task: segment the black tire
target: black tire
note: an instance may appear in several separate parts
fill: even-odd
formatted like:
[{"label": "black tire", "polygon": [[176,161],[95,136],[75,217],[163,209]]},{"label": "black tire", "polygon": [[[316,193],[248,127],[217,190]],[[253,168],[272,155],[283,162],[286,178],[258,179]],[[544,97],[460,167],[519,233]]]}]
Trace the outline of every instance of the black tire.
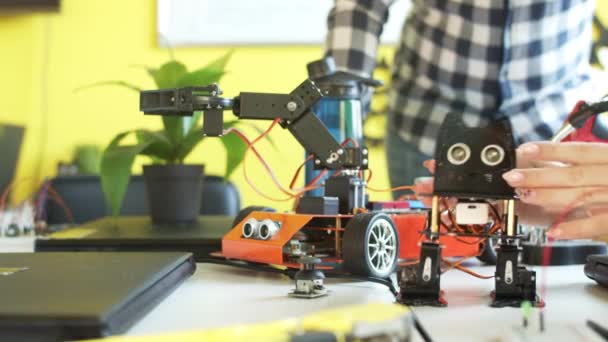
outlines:
[{"label": "black tire", "polygon": [[[381,213],[366,213],[355,215],[348,223],[345,228],[342,244],[343,261],[344,267],[350,273],[367,277],[388,278],[395,270],[397,265],[399,253],[399,237],[393,221],[387,214]],[[386,243],[379,243],[376,233],[381,229],[383,233],[387,238]],[[378,246],[375,250],[369,245],[375,241]],[[383,230],[386,228],[390,229],[390,233]],[[393,252],[386,246],[391,246]],[[379,261],[382,265],[377,265]]]},{"label": "black tire", "polygon": [[484,245],[482,253],[478,256],[477,255],[478,260],[490,265],[496,265],[497,263],[497,255],[496,250],[497,244],[497,240],[493,239],[487,239]]},{"label": "black tire", "polygon": [[250,206],[243,209],[238,213],[233,221],[232,225],[232,229],[233,228],[252,212],[256,211],[271,212],[276,212],[276,210],[272,208],[268,207],[260,206]]}]

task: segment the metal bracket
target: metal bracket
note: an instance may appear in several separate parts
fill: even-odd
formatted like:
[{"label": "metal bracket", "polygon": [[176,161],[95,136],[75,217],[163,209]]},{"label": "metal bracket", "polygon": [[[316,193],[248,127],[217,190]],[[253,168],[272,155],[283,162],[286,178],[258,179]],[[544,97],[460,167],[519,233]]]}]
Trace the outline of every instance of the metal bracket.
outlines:
[{"label": "metal bracket", "polygon": [[537,306],[542,306],[543,304],[536,295],[536,273],[519,265],[518,258],[521,248],[513,244],[506,243],[499,246],[497,252],[497,265],[495,273],[495,290],[492,294],[493,300],[491,306],[496,307],[504,307],[506,306],[519,307],[523,301],[528,301]]},{"label": "metal bracket", "polygon": [[446,306],[447,302],[443,299],[440,287],[441,259],[441,247],[438,243],[432,242],[424,242],[421,247],[420,258],[418,265],[402,268],[399,278],[400,293],[398,297],[398,302],[408,305],[417,306],[423,305],[436,306]]}]

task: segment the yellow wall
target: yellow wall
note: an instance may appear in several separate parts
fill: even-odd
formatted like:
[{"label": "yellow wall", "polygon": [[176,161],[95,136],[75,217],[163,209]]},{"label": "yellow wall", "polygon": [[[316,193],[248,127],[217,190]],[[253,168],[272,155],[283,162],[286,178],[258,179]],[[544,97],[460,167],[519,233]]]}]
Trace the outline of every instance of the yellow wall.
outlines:
[{"label": "yellow wall", "polygon": [[[41,176],[53,176],[59,160],[70,160],[74,145],[88,143],[104,146],[119,131],[140,127],[161,128],[160,117],[145,116],[138,111],[138,94],[119,88],[101,88],[75,93],[74,88],[100,80],[125,80],[150,88],[154,86],[143,70],[133,65],[157,65],[167,60],[167,51],[156,47],[156,1],[152,0],[63,0],[61,13],[0,17],[0,44],[2,53],[0,94],[0,121],[25,124],[28,130],[16,178],[23,180],[18,197],[22,198],[32,190],[35,183],[25,184],[31,179],[39,181]],[[235,47],[235,52],[228,66],[229,73],[221,83],[226,95],[231,96],[240,91],[287,92],[306,78],[305,64],[321,56],[321,47],[285,47]],[[278,129],[270,135],[280,149],[275,153],[267,143],[260,146],[284,184],[288,183],[293,171],[302,159],[303,151],[288,132]],[[197,148],[187,162],[205,162],[208,173],[221,174],[224,169],[224,153],[218,141],[207,141]],[[196,48],[176,48],[176,57],[192,68],[198,67],[226,52],[226,48]],[[272,205],[280,209],[289,209],[288,203],[272,203],[256,195],[244,182],[241,169],[232,178],[242,191],[245,205],[256,204]],[[373,151],[371,161],[375,171],[372,185],[376,187],[388,187],[382,151]],[[248,169],[258,184],[268,184],[268,178],[260,169],[259,165],[251,159]],[[134,171],[140,173],[141,160]],[[260,122],[259,127],[265,127],[268,123]],[[374,198],[387,198],[387,193]],[[261,187],[271,191],[270,185]]]}]

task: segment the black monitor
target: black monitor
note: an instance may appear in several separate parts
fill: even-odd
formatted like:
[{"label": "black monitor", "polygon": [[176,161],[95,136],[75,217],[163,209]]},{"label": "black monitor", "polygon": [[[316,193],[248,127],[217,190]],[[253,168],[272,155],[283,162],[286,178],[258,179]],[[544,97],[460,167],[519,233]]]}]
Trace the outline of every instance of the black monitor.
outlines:
[{"label": "black monitor", "polygon": [[0,193],[14,180],[16,169],[24,134],[24,127],[5,124],[0,124]]},{"label": "black monitor", "polygon": [[10,13],[8,14],[16,13],[47,12],[58,12],[60,9],[60,0],[0,0],[0,14],[5,13]]}]

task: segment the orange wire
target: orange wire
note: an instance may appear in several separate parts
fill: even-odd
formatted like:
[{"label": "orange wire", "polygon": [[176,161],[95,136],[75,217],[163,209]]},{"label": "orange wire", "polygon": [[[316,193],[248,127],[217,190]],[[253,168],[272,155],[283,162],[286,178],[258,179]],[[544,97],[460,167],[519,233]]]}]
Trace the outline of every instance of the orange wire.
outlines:
[{"label": "orange wire", "polygon": [[[223,134],[234,133],[246,143],[247,147],[243,161],[243,170],[245,178],[247,182],[257,194],[269,200],[281,202],[299,198],[305,193],[312,190],[320,188],[320,186],[316,186],[317,182],[327,173],[327,169],[320,172],[310,183],[299,189],[293,189],[302,169],[308,161],[312,159],[313,155],[308,156],[304,162],[296,170],[289,185],[289,189],[299,191],[296,193],[292,193],[281,185],[276,176],[268,164],[253,145],[268,135],[280,119],[274,119],[268,129],[251,142],[241,131],[235,128],[231,128],[225,131]],[[271,178],[276,187],[289,197],[283,198],[274,198],[265,194],[255,186],[247,174],[246,159],[249,150],[253,151],[258,160],[260,161]],[[366,187],[371,191],[375,191],[379,192],[386,191],[395,191],[407,189],[413,189],[413,186],[403,186],[390,189],[377,189]],[[345,146],[350,142],[356,147],[360,146],[357,141],[351,138],[347,138],[340,146]],[[371,181],[372,173],[370,168],[367,182]],[[332,175],[336,176],[340,174],[341,170]]]},{"label": "orange wire", "polygon": [[[490,279],[495,277],[493,276],[485,276],[477,273],[461,265],[459,265],[471,257],[464,257],[459,260],[455,262],[451,262],[445,259],[442,259],[442,261],[450,266],[446,269],[442,270],[442,274],[452,269],[456,269],[463,272],[480,279]],[[419,263],[419,260],[416,260],[403,263],[399,263],[399,266],[410,266]]]},{"label": "orange wire", "polygon": [[455,266],[456,269],[473,276],[480,279],[491,279],[495,277],[493,276],[485,276],[477,273],[469,269],[459,265]]},{"label": "orange wire", "polygon": [[392,188],[386,189],[380,189],[374,188],[367,186],[367,189],[373,192],[393,192],[403,190],[413,190],[414,188],[414,186],[406,185],[404,186],[400,186]]},{"label": "orange wire", "polygon": [[293,190],[294,188],[295,183],[297,180],[302,169],[308,161],[310,161],[313,157],[313,155],[309,155],[303,163],[299,165],[299,166],[296,170],[294,175],[290,183],[289,188]]},{"label": "orange wire", "polygon": [[[245,153],[245,157],[243,159],[243,169],[245,178],[247,182],[252,188],[253,190],[261,196],[269,200],[280,202],[281,201],[288,201],[298,197],[304,193],[312,190],[318,188],[318,187],[312,185],[308,185],[294,194],[284,188],[280,183],[272,170],[253,144],[269,134],[269,133],[279,120],[275,119],[268,129],[252,142],[240,131],[235,128],[231,128],[225,131],[225,135],[232,132],[238,135],[247,145],[247,149]],[[265,194],[255,186],[247,174],[246,161],[246,156],[249,150],[252,150],[257,158],[262,164],[278,189],[289,197],[286,198],[274,198]],[[321,173],[316,179],[320,179]]]},{"label": "orange wire", "polygon": [[[308,161],[314,158],[314,154],[310,154],[303,163],[299,165],[290,183],[289,188],[293,190],[295,183],[299,177],[302,169]],[[327,172],[327,170],[324,170],[318,174],[307,186],[317,183]],[[357,141],[351,138],[347,138],[339,145],[346,146],[351,141],[355,147],[359,146]],[[337,176],[342,173],[340,169],[339,171],[335,172],[332,176]]]},{"label": "orange wire", "polygon": [[244,157],[243,156],[244,171],[246,175],[246,166],[247,155],[250,149],[252,150],[260,162],[261,162],[275,184],[280,191],[289,196],[293,195],[288,190],[284,189],[267,163],[255,147],[254,144],[269,134],[270,132],[279,121],[279,119],[275,119],[267,129],[259,136],[252,142],[240,131],[234,128],[228,129],[227,133],[232,132],[236,133],[247,145]]},{"label": "orange wire", "polygon": [[290,183],[289,189],[293,190],[300,191],[303,189],[305,189],[317,184],[322,177],[327,173],[327,170],[324,170],[319,173],[316,177],[312,179],[310,183],[308,184],[303,188],[294,189],[295,183],[299,177],[300,172],[307,162],[313,158],[313,155],[310,155],[297,169]]},{"label": "orange wire", "polygon": [[[274,176],[274,175],[266,163],[257,151],[257,150],[246,137],[243,133],[238,130],[234,128],[229,128],[224,134],[234,133],[242,139],[248,146],[245,155],[250,148],[256,156],[264,166],[264,167],[268,172],[274,183],[281,189],[282,188]],[[243,160],[243,171],[245,179],[250,187],[259,195],[264,198],[269,200],[278,202],[291,200],[293,198],[291,196],[287,198],[281,198],[281,199],[268,196],[257,188],[248,176],[247,169],[246,154]]]},{"label": "orange wire", "polygon": [[265,131],[259,136],[251,142],[249,142],[245,135],[241,133],[241,138],[245,138],[244,139],[248,146],[244,158],[244,163],[249,149],[253,150],[255,154],[262,163],[271,177],[273,181],[280,191],[289,196],[292,196],[292,193],[284,188],[277,179],[274,173],[268,165],[267,163],[262,157],[254,146],[255,142],[256,143],[268,135],[274,127],[281,119],[275,119]]},{"label": "orange wire", "polygon": [[368,171],[368,176],[366,180],[366,183],[369,183],[371,181],[372,177],[373,174],[371,169],[366,170]]},{"label": "orange wire", "polygon": [[470,258],[471,257],[465,257],[455,262],[451,262],[445,259],[441,260],[450,266],[448,269],[442,271],[442,273],[444,273],[449,270],[452,269],[456,269],[473,276],[482,279],[490,279],[495,277],[493,276],[485,276],[477,273],[461,265],[463,262]]}]

